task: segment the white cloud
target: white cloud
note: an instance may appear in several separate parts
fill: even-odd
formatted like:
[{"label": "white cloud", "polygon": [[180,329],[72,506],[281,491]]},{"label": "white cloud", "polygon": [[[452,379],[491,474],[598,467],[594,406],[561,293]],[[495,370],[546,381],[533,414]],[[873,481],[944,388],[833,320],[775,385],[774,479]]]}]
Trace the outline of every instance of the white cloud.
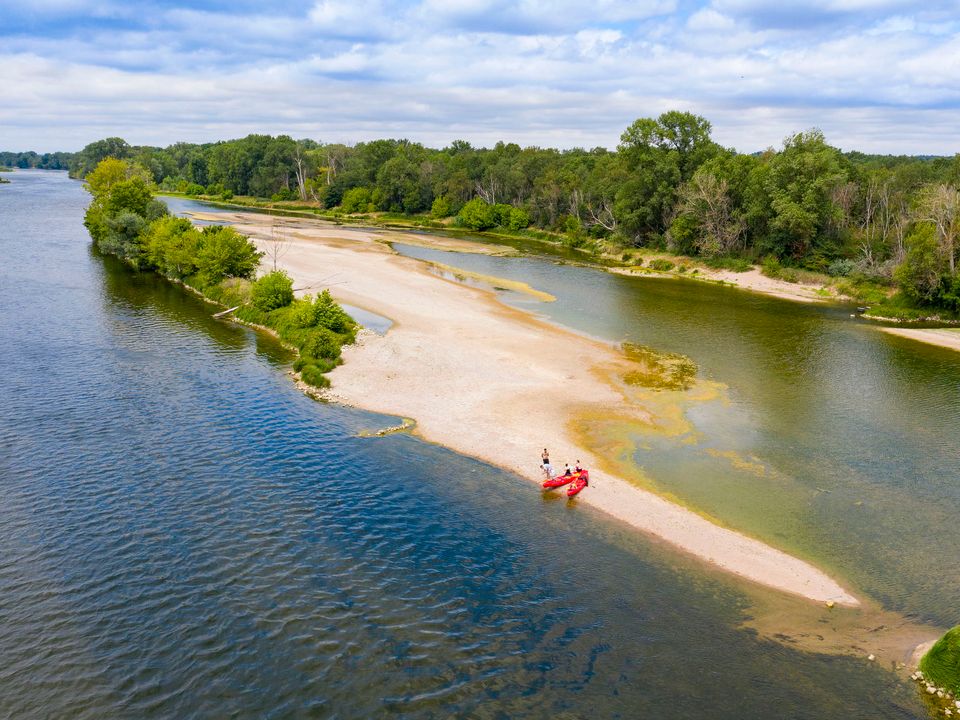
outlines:
[{"label": "white cloud", "polygon": [[[272,12],[268,4],[247,15],[174,8],[126,29],[86,26],[64,36],[4,35],[0,28],[0,78],[6,94],[0,112],[4,144],[19,149],[74,149],[106,135],[120,135],[135,143],[165,144],[181,139],[206,141],[258,132],[285,133],[335,142],[402,136],[440,146],[459,136],[483,145],[502,139],[537,145],[612,147],[631,120],[679,107],[710,118],[718,141],[750,151],[779,143],[785,135],[816,125],[822,127],[830,140],[845,147],[896,152],[952,153],[960,148],[960,130],[951,120],[960,104],[960,32],[949,22],[934,23],[890,0],[816,0],[810,5],[822,11],[879,13],[871,22],[838,23],[801,32],[757,24],[750,13],[764,11],[759,0],[712,0],[687,15],[676,11],[672,0],[630,3],[481,0],[427,1],[406,8],[373,0],[322,0],[298,15]],[[784,0],[782,10],[795,12],[800,3]]]}]

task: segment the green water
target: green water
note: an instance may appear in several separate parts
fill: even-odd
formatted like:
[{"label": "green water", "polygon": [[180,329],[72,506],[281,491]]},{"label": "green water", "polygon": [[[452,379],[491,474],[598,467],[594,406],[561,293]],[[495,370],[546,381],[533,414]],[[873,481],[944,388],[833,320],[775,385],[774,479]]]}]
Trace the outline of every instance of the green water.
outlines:
[{"label": "green water", "polygon": [[720,384],[720,394],[710,401],[693,401],[689,394],[674,393],[671,399],[683,406],[689,431],[675,437],[635,430],[635,460],[653,486],[726,523],[815,562],[890,609],[942,625],[954,625],[960,618],[956,596],[960,567],[960,354],[888,335],[852,316],[850,307],[795,303],[696,281],[621,276],[560,262],[555,258],[500,258],[398,246],[400,252],[485,274],[525,281],[558,297],[552,304],[511,293],[501,293],[504,301],[590,335],[612,341],[627,340],[686,355],[698,363],[700,380]]}]

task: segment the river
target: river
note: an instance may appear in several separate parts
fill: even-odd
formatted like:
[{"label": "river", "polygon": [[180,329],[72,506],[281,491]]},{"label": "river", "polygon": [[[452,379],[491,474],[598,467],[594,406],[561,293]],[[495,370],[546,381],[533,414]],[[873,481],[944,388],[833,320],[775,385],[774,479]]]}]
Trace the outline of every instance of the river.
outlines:
[{"label": "river", "polygon": [[[582,507],[544,499],[522,479],[405,435],[363,439],[360,432],[392,425],[397,420],[314,401],[299,393],[286,375],[290,357],[269,338],[211,317],[213,308],[155,276],[136,273],[92,251],[81,219],[88,195],[63,173],[18,170],[0,190],[0,361],[5,372],[0,412],[0,718],[426,717],[905,718],[925,713],[912,685],[864,659],[804,653],[744,628],[751,602],[739,584]],[[927,527],[941,530],[924,554],[936,557],[958,541],[943,535],[957,498],[951,403],[937,393],[956,391],[956,358],[849,323],[840,310],[805,308],[697,285],[638,281],[537,258],[494,259],[462,255],[454,259],[552,288],[566,280],[574,290],[536,309],[557,321],[601,337],[623,335],[693,356],[703,377],[726,387],[721,399],[689,406],[688,415],[700,443],[757,457],[767,474],[742,476],[728,461],[669,441],[637,437],[639,461],[654,484],[835,565],[872,596],[939,621],[949,616],[949,597],[930,560],[900,577]],[[873,519],[892,507],[899,513],[868,534],[837,530],[863,505]],[[705,465],[706,490],[671,467],[695,462]],[[830,492],[802,495],[811,482]]]}]

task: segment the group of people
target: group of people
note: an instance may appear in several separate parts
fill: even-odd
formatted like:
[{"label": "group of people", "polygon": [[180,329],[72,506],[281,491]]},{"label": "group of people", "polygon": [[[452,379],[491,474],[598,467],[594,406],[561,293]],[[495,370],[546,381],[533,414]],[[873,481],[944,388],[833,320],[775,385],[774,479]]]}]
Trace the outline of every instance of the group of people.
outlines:
[{"label": "group of people", "polygon": [[[542,462],[542,470],[547,479],[550,479],[556,476],[556,472],[551,463],[549,457],[549,453],[545,447],[541,456]],[[572,470],[568,462],[565,465],[563,476],[570,476],[574,473],[580,473],[582,470],[579,458]]]}]

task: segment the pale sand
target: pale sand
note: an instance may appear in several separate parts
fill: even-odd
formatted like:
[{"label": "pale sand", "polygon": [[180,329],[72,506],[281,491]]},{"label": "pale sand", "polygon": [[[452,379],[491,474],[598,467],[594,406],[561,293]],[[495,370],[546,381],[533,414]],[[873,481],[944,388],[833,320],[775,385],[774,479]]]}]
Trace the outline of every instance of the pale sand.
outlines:
[{"label": "pale sand", "polygon": [[[546,444],[556,467],[580,459],[591,471],[591,485],[575,501],[596,507],[634,527],[748,580],[812,600],[856,607],[860,602],[831,578],[813,566],[761,542],[715,524],[689,510],[598,469],[598,458],[576,441],[568,428],[573,417],[597,410],[644,417],[645,409],[624,407],[630,402],[611,380],[634,367],[617,348],[544,323],[532,315],[505,306],[490,292],[438,278],[424,263],[396,255],[378,241],[383,233],[343,230],[320,225],[288,222],[290,245],[278,263],[294,277],[295,286],[319,289],[325,277],[336,299],[390,318],[395,324],[384,337],[364,333],[356,345],[344,348],[344,364],[332,372],[332,399],[369,410],[416,419],[418,433],[426,439],[540,482],[539,456]],[[262,242],[269,237],[271,218],[239,213],[232,217],[216,216]]]},{"label": "pale sand", "polygon": [[960,351],[960,328],[915,329],[892,327],[878,327],[884,332],[956,351]]},{"label": "pale sand", "polygon": [[717,270],[700,267],[697,275],[687,274],[648,272],[626,268],[610,268],[610,272],[639,277],[680,278],[720,282],[745,290],[793,301],[810,303],[837,300],[838,297],[818,285],[807,285],[800,283],[792,283],[779,279],[767,277],[757,269],[739,273],[727,270]]}]

